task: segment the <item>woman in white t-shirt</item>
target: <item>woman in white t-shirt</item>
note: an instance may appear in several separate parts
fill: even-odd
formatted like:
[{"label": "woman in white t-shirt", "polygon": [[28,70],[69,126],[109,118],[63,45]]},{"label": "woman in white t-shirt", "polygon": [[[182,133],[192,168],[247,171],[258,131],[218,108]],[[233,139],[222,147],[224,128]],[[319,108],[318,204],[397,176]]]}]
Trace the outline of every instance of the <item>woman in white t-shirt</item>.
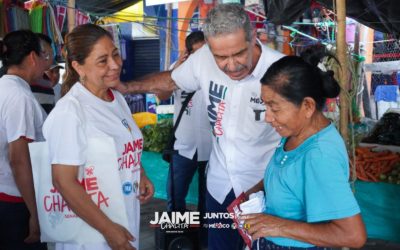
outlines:
[{"label": "woman in white t-shirt", "polygon": [[[65,47],[67,56],[66,69],[66,78],[63,84],[63,91],[64,97],[60,99],[43,126],[43,134],[48,143],[52,166],[53,183],[75,213],[104,236],[105,240],[103,243],[94,243],[82,245],[67,243],[56,243],[56,249],[91,249],[95,250],[110,249],[138,249],[139,231],[140,201],[147,201],[154,193],[153,185],[146,176],[140,163],[143,141],[141,133],[131,116],[129,109],[122,95],[118,92],[112,89],[119,81],[122,63],[118,50],[113,43],[111,35],[101,27],[91,24],[86,24],[75,28],[72,32],[67,35]],[[110,220],[97,206],[76,179],[78,175],[78,167],[84,164],[86,160],[85,151],[88,137],[97,137],[105,135],[111,137],[115,140],[121,183],[121,191],[126,183],[130,183],[133,188],[129,190],[124,190],[124,199],[128,217],[128,229]],[[81,108],[77,108],[76,99],[79,103]]]},{"label": "woman in white t-shirt", "polygon": [[41,141],[43,137],[41,130],[46,114],[34,97],[30,88],[30,84],[41,77],[50,64],[48,62],[51,57],[51,47],[44,44],[35,33],[27,30],[21,30],[8,33],[0,43],[0,57],[3,66],[0,70],[0,177],[0,249],[18,249],[31,250],[46,249],[46,245],[39,242],[40,233],[33,184],[31,164],[29,154],[28,143],[32,141]]}]

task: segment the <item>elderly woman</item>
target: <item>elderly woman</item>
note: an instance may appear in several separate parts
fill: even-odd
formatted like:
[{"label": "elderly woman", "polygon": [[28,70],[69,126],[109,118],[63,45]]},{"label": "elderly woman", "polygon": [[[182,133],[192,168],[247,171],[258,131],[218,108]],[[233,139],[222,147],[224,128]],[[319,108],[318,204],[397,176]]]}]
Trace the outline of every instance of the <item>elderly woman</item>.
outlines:
[{"label": "elderly woman", "polygon": [[317,66],[320,61],[326,54],[321,50],[309,50],[301,57],[287,56],[274,63],[267,71],[261,80],[262,86],[262,97],[266,106],[266,122],[271,124],[283,138],[277,149],[266,170],[264,178],[264,187],[266,195],[266,207],[264,213],[245,216],[246,227],[254,239],[260,239],[252,244],[254,249],[296,249],[325,249],[329,247],[346,247],[359,248],[365,243],[366,234],[359,207],[352,193],[349,183],[349,162],[344,142],[333,124],[323,115],[322,111],[326,98],[334,98],[339,94],[340,88],[333,76],[333,71],[323,72]]}]

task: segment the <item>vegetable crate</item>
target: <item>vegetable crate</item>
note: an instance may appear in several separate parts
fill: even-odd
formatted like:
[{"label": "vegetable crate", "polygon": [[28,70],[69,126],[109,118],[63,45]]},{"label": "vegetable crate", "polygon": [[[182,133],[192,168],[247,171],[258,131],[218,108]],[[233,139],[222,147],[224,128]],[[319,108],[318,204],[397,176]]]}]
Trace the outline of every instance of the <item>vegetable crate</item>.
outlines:
[{"label": "vegetable crate", "polygon": [[[357,178],[363,181],[377,182],[381,181],[400,185],[400,154],[395,152],[388,151],[384,151],[376,152],[374,147],[356,147],[356,158],[355,162],[356,166],[356,172]],[[350,160],[350,164],[354,164],[352,160]]]}]

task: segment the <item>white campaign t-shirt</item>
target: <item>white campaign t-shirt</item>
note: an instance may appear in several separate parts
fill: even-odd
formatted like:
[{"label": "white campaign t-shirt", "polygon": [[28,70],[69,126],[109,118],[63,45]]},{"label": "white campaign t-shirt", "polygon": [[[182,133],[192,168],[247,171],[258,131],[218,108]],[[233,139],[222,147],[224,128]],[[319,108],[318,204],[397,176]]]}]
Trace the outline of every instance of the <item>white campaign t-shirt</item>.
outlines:
[{"label": "white campaign t-shirt", "polygon": [[[52,164],[77,165],[83,165],[85,162],[85,151],[87,138],[92,137],[102,137],[107,136],[111,137],[115,140],[121,184],[121,189],[125,198],[125,203],[127,210],[129,228],[128,229],[136,239],[133,244],[138,250],[139,242],[140,203],[137,197],[139,193],[140,169],[141,165],[140,163],[143,146],[143,138],[141,132],[131,117],[130,111],[123,96],[118,92],[113,90],[114,100],[109,103],[97,97],[90,92],[80,83],[76,83],[66,95],[57,102],[56,106],[50,114],[43,127],[43,133],[49,146],[49,150]],[[85,244],[84,246],[76,244],[57,244],[55,249],[63,249],[70,250],[85,249],[95,250],[110,249],[106,242],[102,244]],[[71,95],[80,102],[80,109],[72,99]]]},{"label": "white campaign t-shirt", "polygon": [[[209,123],[207,114],[206,105],[203,94],[200,91],[194,94],[183,113],[180,123],[175,134],[176,138],[174,149],[179,151],[179,154],[189,159],[192,159],[197,149],[197,161],[208,161],[209,159],[212,146],[212,136],[210,123]],[[183,103],[188,95],[188,93],[179,89],[174,91],[174,123],[175,123],[181,109]]]},{"label": "white campaign t-shirt", "polygon": [[29,85],[26,81],[19,77],[14,75],[5,75],[0,78],[0,193],[4,193],[12,196],[16,196],[20,197],[21,195],[15,183],[13,175],[10,167],[10,163],[8,158],[9,150],[9,143],[13,142],[21,137],[25,137],[29,140],[39,141],[43,140],[42,131],[42,125],[46,117],[46,114],[31,92]]},{"label": "white campaign t-shirt", "polygon": [[260,80],[270,65],[285,55],[260,44],[262,52],[256,67],[250,75],[240,81],[232,80],[222,71],[218,67],[208,45],[204,45],[192,55],[181,65],[172,72],[172,78],[183,91],[192,92],[200,89],[206,101],[207,110],[213,133],[213,145],[207,175],[207,188],[210,193],[218,202],[222,203],[229,192],[233,187],[236,196],[252,187],[263,178],[265,169],[278,144],[280,137],[272,127],[264,121],[265,107],[261,99],[261,87]]}]

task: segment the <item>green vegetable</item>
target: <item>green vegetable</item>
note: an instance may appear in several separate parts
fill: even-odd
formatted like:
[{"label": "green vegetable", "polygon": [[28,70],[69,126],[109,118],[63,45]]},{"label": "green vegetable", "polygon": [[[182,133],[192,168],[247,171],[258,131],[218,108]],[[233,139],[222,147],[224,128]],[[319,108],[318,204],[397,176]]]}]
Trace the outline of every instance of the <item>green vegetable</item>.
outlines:
[{"label": "green vegetable", "polygon": [[172,118],[167,118],[169,119],[161,119],[158,123],[154,125],[150,125],[146,126],[141,130],[144,138],[144,150],[147,151],[157,152],[161,153],[163,151],[167,144],[170,137],[170,133],[172,132],[173,124]]}]

